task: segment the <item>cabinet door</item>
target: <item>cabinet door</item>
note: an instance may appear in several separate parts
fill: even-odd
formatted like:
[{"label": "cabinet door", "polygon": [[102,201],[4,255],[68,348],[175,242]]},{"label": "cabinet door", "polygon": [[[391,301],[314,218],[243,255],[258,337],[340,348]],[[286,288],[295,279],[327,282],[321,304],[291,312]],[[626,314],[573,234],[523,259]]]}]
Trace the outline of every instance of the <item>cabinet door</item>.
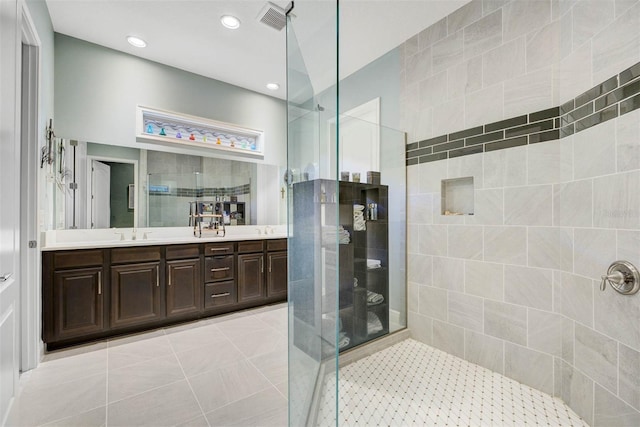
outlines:
[{"label": "cabinet door", "polygon": [[244,254],[238,255],[238,302],[244,302],[259,299],[265,297],[264,284],[264,257],[263,253],[257,253],[253,254]]},{"label": "cabinet door", "polygon": [[200,311],[202,306],[202,284],[200,275],[201,265],[199,259],[187,259],[189,260],[171,261],[167,262],[166,312],[168,317],[171,317]]},{"label": "cabinet door", "polygon": [[269,298],[276,297],[286,297],[287,293],[287,252],[272,252],[267,254],[268,265],[267,284],[267,295]]},{"label": "cabinet door", "polygon": [[59,340],[104,331],[103,310],[103,269],[99,267],[56,271],[54,275],[53,304],[54,328],[54,339]]},{"label": "cabinet door", "polygon": [[162,319],[160,271],[160,262],[150,262],[146,263],[117,265],[111,267],[111,327],[123,327],[146,323]]}]

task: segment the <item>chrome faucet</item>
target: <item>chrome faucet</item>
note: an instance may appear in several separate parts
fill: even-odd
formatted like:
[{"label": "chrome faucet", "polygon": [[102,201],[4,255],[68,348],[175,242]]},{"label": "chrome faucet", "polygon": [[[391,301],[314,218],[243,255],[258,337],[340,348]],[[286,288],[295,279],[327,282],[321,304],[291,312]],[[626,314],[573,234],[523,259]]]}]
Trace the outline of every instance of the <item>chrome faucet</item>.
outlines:
[{"label": "chrome faucet", "polygon": [[132,240],[136,240],[137,238],[136,232],[137,232],[136,228],[133,228],[132,232],[132,236],[131,238]]}]

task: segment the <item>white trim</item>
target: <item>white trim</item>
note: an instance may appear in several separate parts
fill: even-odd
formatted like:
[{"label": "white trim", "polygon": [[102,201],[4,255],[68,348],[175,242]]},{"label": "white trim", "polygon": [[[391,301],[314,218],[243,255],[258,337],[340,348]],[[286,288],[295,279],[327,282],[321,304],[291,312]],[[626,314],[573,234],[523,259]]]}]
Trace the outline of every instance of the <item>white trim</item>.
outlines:
[{"label": "white trim", "polygon": [[20,104],[21,120],[20,150],[21,154],[20,181],[20,217],[22,222],[20,226],[20,259],[21,281],[19,309],[20,368],[23,372],[37,367],[43,346],[41,339],[41,302],[40,288],[41,272],[40,261],[41,255],[38,248],[29,248],[29,241],[35,241],[39,247],[38,216],[38,167],[40,142],[39,133],[39,92],[41,81],[41,42],[25,0],[19,0],[19,23],[21,34],[20,55],[21,59],[23,55],[22,45],[28,46],[28,54],[29,70],[23,70],[24,57],[20,65],[21,72],[17,77],[28,85],[25,95],[27,99],[26,105],[22,105],[22,92],[16,101]]},{"label": "white trim", "polygon": [[[99,155],[87,155],[86,158],[87,165],[86,178],[87,204],[86,202],[87,216],[87,223],[85,228],[91,229],[91,218],[92,220],[91,211],[92,207],[91,196],[92,187],[91,182],[92,182],[91,165],[93,160],[104,162],[108,162],[134,164],[134,223],[133,228],[138,228],[139,189],[138,180],[139,161],[135,160],[118,158]],[[79,226],[78,228],[84,228]]]}]

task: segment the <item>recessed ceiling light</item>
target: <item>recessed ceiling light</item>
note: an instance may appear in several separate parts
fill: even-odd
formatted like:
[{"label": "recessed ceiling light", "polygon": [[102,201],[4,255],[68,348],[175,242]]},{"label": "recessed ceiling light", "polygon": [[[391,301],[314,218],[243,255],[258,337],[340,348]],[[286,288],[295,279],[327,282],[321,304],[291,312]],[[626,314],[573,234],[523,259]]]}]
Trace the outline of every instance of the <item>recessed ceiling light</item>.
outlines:
[{"label": "recessed ceiling light", "polygon": [[240,24],[240,20],[234,16],[228,15],[223,15],[221,18],[221,22],[224,27],[231,29],[235,29],[239,28]]},{"label": "recessed ceiling light", "polygon": [[135,47],[142,48],[146,47],[146,42],[140,38],[139,38],[135,36],[128,36],[127,39],[128,43]]},{"label": "recessed ceiling light", "polygon": [[275,83],[269,83],[265,86],[270,90],[274,90],[274,91],[279,89],[280,88],[279,84]]}]

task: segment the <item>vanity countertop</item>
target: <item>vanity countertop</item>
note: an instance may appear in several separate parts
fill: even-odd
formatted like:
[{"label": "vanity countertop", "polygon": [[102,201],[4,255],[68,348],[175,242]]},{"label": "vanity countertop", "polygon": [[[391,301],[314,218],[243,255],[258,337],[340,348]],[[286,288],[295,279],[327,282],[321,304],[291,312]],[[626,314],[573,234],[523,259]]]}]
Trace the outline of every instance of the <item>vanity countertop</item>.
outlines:
[{"label": "vanity countertop", "polygon": [[227,226],[225,236],[216,236],[207,231],[203,230],[201,238],[193,236],[193,227],[145,228],[135,230],[136,239],[133,239],[133,229],[52,230],[43,233],[41,249],[46,251],[120,247],[147,246],[199,243],[214,243],[219,242],[276,239],[287,238],[286,226]]}]

